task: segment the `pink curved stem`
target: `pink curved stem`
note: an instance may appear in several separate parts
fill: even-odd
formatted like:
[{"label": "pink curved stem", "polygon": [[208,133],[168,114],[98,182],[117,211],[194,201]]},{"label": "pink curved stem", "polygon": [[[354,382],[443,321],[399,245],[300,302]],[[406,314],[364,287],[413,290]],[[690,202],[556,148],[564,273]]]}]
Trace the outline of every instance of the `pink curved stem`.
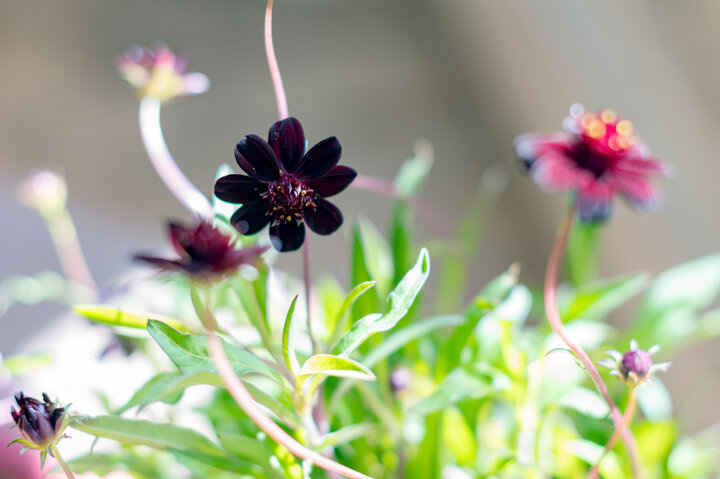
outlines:
[{"label": "pink curved stem", "polygon": [[208,336],[208,349],[212,360],[219,374],[223,380],[228,390],[237,403],[262,431],[297,457],[310,461],[317,466],[331,472],[337,473],[351,479],[373,479],[368,476],[342,465],[308,448],[300,443],[289,435],[272,420],[257,404],[235,373],[224,352],[220,338],[211,332]]},{"label": "pink curved stem", "polygon": [[629,426],[632,421],[637,402],[635,392],[635,387],[633,386],[630,390],[627,407],[623,417],[623,423],[621,428],[615,430],[605,447],[603,453],[598,461],[589,472],[587,479],[597,479],[599,475],[599,467],[601,462],[604,457],[614,446],[620,436],[621,432],[622,431]]},{"label": "pink curved stem", "polygon": [[569,349],[573,351],[590,375],[597,389],[610,407],[610,412],[616,431],[620,431],[621,436],[627,447],[631,459],[634,477],[641,478],[637,448],[631,432],[625,427],[622,415],[610,396],[607,388],[594,364],[586,352],[572,340],[565,329],[557,306],[557,287],[559,272],[566,247],[567,241],[575,210],[575,207],[569,209],[567,216],[555,240],[547,265],[544,284],[544,298],[546,314],[550,325],[555,332],[559,336]]},{"label": "pink curved stem", "polygon": [[277,105],[279,119],[282,120],[288,117],[289,113],[286,95],[278,63],[273,44],[272,33],[272,18],[273,0],[268,0],[265,19],[265,44],[267,59],[272,79]]}]

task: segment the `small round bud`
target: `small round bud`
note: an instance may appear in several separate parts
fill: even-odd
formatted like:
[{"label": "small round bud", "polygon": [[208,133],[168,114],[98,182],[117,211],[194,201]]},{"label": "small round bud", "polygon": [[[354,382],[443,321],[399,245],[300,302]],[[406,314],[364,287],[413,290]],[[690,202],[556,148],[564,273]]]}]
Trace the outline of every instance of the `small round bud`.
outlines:
[{"label": "small round bud", "polygon": [[43,393],[43,402],[33,398],[25,396],[23,392],[15,393],[15,400],[21,410],[17,411],[11,407],[11,415],[23,437],[30,443],[40,449],[44,449],[57,441],[61,434],[65,410],[52,401],[47,394]]},{"label": "small round bud", "polygon": [[49,170],[37,170],[30,173],[19,186],[18,195],[21,202],[27,207],[35,210],[43,215],[56,213],[61,211],[65,208],[67,199],[67,186],[63,177],[59,174]]},{"label": "small round bud", "polygon": [[640,379],[645,378],[648,374],[653,364],[650,354],[643,350],[632,350],[625,353],[622,358],[620,368],[623,376],[628,377],[632,372]]}]

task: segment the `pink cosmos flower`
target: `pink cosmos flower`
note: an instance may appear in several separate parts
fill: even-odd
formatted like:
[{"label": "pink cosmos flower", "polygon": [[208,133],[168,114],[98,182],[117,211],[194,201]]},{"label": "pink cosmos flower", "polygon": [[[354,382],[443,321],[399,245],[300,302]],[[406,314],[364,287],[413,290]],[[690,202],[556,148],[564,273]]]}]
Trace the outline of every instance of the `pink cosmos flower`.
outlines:
[{"label": "pink cosmos flower", "polygon": [[585,222],[602,221],[610,216],[613,194],[620,194],[637,210],[653,210],[661,204],[661,191],[649,181],[649,177],[658,175],[667,176],[670,172],[669,166],[654,159],[645,143],[633,134],[633,125],[629,120],[619,118],[613,110],[605,110],[599,113],[586,113],[582,105],[576,104],[570,108],[570,116],[563,121],[564,132],[552,133],[527,133],[516,138],[514,144],[516,154],[523,162],[538,185],[547,192],[566,191],[576,191],[579,218]]}]

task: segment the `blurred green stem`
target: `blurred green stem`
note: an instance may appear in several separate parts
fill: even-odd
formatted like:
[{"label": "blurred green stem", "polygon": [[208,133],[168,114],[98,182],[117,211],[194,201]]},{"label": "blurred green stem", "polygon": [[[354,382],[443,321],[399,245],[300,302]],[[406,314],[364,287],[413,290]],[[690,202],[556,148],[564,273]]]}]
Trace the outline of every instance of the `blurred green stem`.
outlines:
[{"label": "blurred green stem", "polygon": [[53,214],[42,214],[45,221],[55,248],[63,272],[67,279],[74,283],[85,286],[97,295],[98,290],[96,284],[88,267],[81,247],[78,238],[76,228],[68,210],[65,208]]},{"label": "blurred green stem", "polygon": [[546,314],[551,327],[560,338],[581,362],[590,375],[596,387],[609,406],[615,429],[621,436],[627,447],[631,459],[634,477],[639,479],[641,475],[637,447],[630,430],[624,427],[624,423],[621,413],[613,401],[596,367],[586,352],[570,337],[565,329],[558,309],[557,298],[557,287],[559,276],[559,272],[566,247],[569,233],[574,218],[576,202],[572,204],[559,231],[550,254],[546,270],[544,286],[544,297]]},{"label": "blurred green stem", "polygon": [[58,450],[56,446],[51,446],[50,450],[52,454],[55,458],[68,479],[76,479],[73,473],[63,459]]}]

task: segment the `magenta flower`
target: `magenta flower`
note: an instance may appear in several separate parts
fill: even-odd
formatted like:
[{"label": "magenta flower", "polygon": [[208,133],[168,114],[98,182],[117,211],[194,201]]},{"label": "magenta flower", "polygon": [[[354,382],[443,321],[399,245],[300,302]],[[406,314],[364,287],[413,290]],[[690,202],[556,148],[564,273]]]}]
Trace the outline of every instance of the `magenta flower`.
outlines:
[{"label": "magenta flower", "polygon": [[305,152],[305,136],[300,122],[294,118],[287,118],[272,125],[267,142],[257,135],[248,135],[236,145],[235,158],[241,169],[250,176],[232,174],[219,179],[215,186],[215,194],[220,200],[243,205],[231,216],[231,222],[239,232],[245,235],[254,235],[270,223],[270,241],[279,252],[295,251],[303,244],[305,235],[305,224],[317,234],[328,235],[337,230],[343,222],[343,215],[337,207],[325,199],[342,191],[353,181],[357,174],[352,168],[337,165],[341,155],[341,147],[336,137],[326,138]]},{"label": "magenta flower", "polygon": [[65,409],[58,406],[52,402],[47,394],[43,393],[43,402],[33,398],[24,396],[23,392],[15,393],[15,400],[21,410],[17,411],[11,407],[11,415],[19,430],[26,441],[24,444],[28,447],[43,449],[60,439]]},{"label": "magenta flower", "polygon": [[187,72],[188,62],[185,57],[177,55],[173,52],[163,43],[156,43],[150,48],[131,45],[126,50],[117,60],[116,65],[124,79],[137,89],[141,97],[154,97],[164,102],[178,96],[204,93],[209,88],[209,80],[204,74],[193,72]]},{"label": "magenta flower", "polygon": [[547,134],[543,133],[530,133],[517,137],[514,143],[516,154],[523,162],[538,185],[543,189],[550,192],[573,190],[577,192],[577,206],[580,220],[588,222],[605,220],[610,215],[613,194],[620,194],[637,210],[651,210],[657,208],[662,200],[660,190],[649,181],[648,177],[656,175],[668,176],[670,167],[653,158],[644,142],[633,134],[633,126],[630,121],[618,118],[613,110],[605,110],[598,114],[586,113],[581,105],[575,103],[570,110],[570,116],[563,121],[565,132]]},{"label": "magenta flower", "polygon": [[269,248],[264,246],[238,249],[233,245],[231,237],[221,232],[207,222],[201,221],[196,226],[186,227],[176,223],[170,222],[168,226],[170,236],[173,247],[181,258],[175,259],[168,259],[150,256],[138,255],[134,259],[148,263],[164,271],[183,273],[197,280],[212,280],[233,272],[240,266],[244,264],[253,264],[258,261],[258,256]]}]

